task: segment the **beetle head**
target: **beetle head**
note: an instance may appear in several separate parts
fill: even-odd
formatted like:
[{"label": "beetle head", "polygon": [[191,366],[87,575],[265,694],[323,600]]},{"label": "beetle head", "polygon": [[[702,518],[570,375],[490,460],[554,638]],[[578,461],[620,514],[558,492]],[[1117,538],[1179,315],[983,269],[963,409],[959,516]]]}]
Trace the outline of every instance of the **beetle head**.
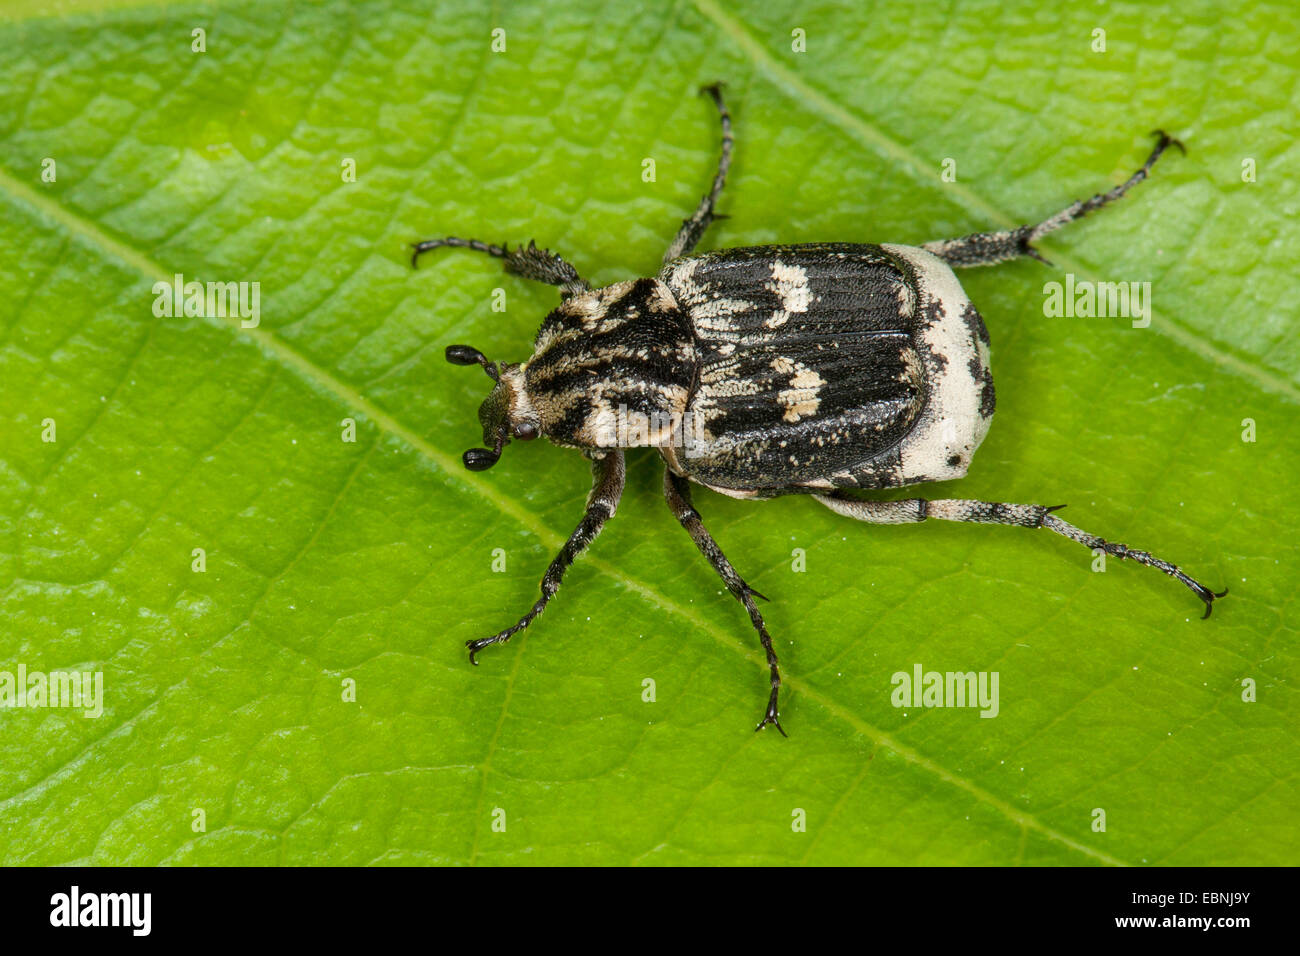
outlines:
[{"label": "beetle head", "polygon": [[496,384],[479,409],[478,416],[483,429],[483,441],[489,447],[468,449],[462,459],[466,468],[475,471],[485,470],[497,462],[504,446],[513,438],[525,441],[535,439],[540,433],[540,425],[529,411],[521,366],[516,363],[492,363],[478,350],[467,346],[453,345],[446,348],[446,359],[453,364],[465,366],[479,364]]}]

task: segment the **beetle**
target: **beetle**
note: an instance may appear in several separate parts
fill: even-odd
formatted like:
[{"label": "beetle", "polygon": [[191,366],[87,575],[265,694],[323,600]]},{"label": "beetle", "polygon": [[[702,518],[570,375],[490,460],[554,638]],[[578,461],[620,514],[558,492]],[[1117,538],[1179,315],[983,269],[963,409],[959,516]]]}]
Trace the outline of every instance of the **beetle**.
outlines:
[{"label": "beetle", "polygon": [[556,445],[580,450],[591,462],[593,481],[583,518],[546,570],[538,599],[516,623],[489,637],[467,641],[472,664],[484,648],[507,641],[542,613],[568,569],[614,515],[624,488],[624,447],[656,447],[665,463],[664,494],[669,508],[748,615],[765,652],[770,677],[768,703],[756,731],[772,724],[780,733],[778,658],[755,598],[766,599],[743,580],[714,540],[692,503],[691,481],[734,498],[759,499],[806,493],[841,515],[879,525],[938,519],[1048,529],[1087,547],[1159,569],[1189,587],[1211,612],[1216,593],[1167,561],[1081,530],[1054,514],[1062,507],[955,499],[872,500],[851,494],[857,489],[888,489],[963,477],[989,427],[996,405],[986,326],[952,270],[1032,257],[1044,262],[1032,242],[1120,198],[1146,177],[1167,148],[1183,144],[1157,129],[1155,147],[1140,168],[1123,183],[1034,224],[912,246],[837,242],[738,248],[692,254],[711,222],[731,164],[734,138],[720,83],[701,89],[715,104],[721,124],[721,151],[712,186],[669,244],[658,276],[625,280],[594,290],[569,262],[532,242],[515,248],[455,236],[413,243],[412,264],[431,249],[459,246],[500,259],[512,274],[559,287],[562,303],[544,319],[526,361],[499,364],[470,346],[448,345],[445,358],[456,365],[480,365],[495,384],[478,411],[485,446],[464,452],[464,467],[479,472],[497,463],[505,444],[545,437]]}]

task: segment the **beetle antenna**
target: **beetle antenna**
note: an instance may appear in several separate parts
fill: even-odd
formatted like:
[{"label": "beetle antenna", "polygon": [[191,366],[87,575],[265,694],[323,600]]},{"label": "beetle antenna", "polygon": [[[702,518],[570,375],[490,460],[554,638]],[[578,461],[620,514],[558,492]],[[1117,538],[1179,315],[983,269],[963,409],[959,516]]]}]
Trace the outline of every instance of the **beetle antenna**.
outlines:
[{"label": "beetle antenna", "polygon": [[499,460],[500,454],[499,450],[494,450],[486,448],[472,448],[463,453],[462,459],[466,469],[473,471],[482,471],[491,467]]},{"label": "beetle antenna", "polygon": [[493,448],[472,448],[463,453],[462,460],[467,469],[473,471],[483,471],[493,466],[500,458],[503,447],[508,442],[499,434]]},{"label": "beetle antenna", "polygon": [[496,364],[489,361],[483,353],[472,347],[460,345],[451,345],[446,347],[445,354],[447,361],[455,365],[466,366],[477,364],[482,366],[489,377],[495,381],[499,381],[499,373]]}]

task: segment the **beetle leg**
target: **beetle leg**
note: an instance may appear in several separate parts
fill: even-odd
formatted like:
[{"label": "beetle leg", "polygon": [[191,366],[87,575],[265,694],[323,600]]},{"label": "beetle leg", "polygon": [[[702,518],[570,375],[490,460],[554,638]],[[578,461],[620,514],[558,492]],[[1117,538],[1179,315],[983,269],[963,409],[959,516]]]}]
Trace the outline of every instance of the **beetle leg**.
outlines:
[{"label": "beetle leg", "polygon": [[467,641],[471,664],[477,664],[476,655],[487,646],[508,641],[513,635],[526,628],[545,608],[550,599],[558,590],[564,574],[573,562],[599,534],[607,520],[615,514],[624,487],[625,465],[623,452],[613,450],[592,461],[593,485],[587,501],[584,517],[549,566],[541,582],[541,596],[517,623],[489,638]]},{"label": "beetle leg", "polygon": [[1001,524],[1033,528],[1047,528],[1093,550],[1099,549],[1110,555],[1155,568],[1183,583],[1205,603],[1204,619],[1210,616],[1214,600],[1228,594],[1227,590],[1216,593],[1189,576],[1178,567],[1147,552],[1133,549],[1123,544],[1111,542],[1082,530],[1057,518],[1052,512],[1064,507],[986,502],[975,500],[951,499],[938,500],[910,499],[887,501],[875,501],[840,494],[815,496],[825,505],[840,514],[870,523],[889,524],[920,522],[932,518],[954,521]]},{"label": "beetle leg", "polygon": [[683,222],[679,231],[662,258],[665,264],[690,253],[702,237],[710,223],[721,216],[715,216],[714,207],[723,189],[731,161],[734,140],[731,125],[731,117],[722,97],[720,84],[715,83],[700,89],[702,94],[706,93],[714,100],[720,115],[722,138],[720,159],[710,192],[703,197],[694,214]]},{"label": "beetle leg", "polygon": [[705,527],[699,514],[692,506],[689,485],[686,479],[676,475],[669,469],[665,469],[664,493],[669,507],[674,515],[691,536],[696,545],[722,579],[730,592],[743,604],[760,639],[770,671],[770,695],[765,715],[755,729],[759,731],[769,724],[775,726],[783,736],[787,736],[779,721],[778,696],[781,683],[777,657],[763,619],[753,599],[763,596],[747,585],[735,570]]},{"label": "beetle leg", "polygon": [[412,264],[416,268],[420,254],[436,248],[445,247],[466,248],[484,253],[503,260],[506,271],[527,279],[541,282],[559,287],[565,297],[590,289],[590,284],[578,274],[573,266],[558,255],[537,247],[533,240],[526,246],[518,246],[512,252],[506,244],[499,246],[474,239],[465,239],[454,237],[446,237],[413,243]]},{"label": "beetle leg", "polygon": [[1169,146],[1176,146],[1185,153],[1184,145],[1158,129],[1152,134],[1158,137],[1156,146],[1143,165],[1125,182],[1104,193],[1100,193],[1085,201],[1076,201],[1057,214],[1035,225],[1024,225],[1011,230],[977,233],[955,239],[934,241],[923,244],[922,248],[936,255],[954,267],[969,267],[995,264],[1024,256],[1031,257],[1050,265],[1030,244],[1037,239],[1083,217],[1089,213],[1121,198],[1133,187],[1147,178],[1152,167]]}]

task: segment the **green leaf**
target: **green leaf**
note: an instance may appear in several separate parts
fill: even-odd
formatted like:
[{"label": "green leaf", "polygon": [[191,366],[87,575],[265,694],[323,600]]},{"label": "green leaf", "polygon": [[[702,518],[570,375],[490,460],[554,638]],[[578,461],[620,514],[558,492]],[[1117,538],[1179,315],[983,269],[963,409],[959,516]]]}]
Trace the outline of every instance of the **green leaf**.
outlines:
[{"label": "green leaf", "polygon": [[[1296,7],[1279,1],[1073,7],[1044,20],[1037,4],[814,7],[791,1],[692,0],[667,11],[634,5],[417,3],[95,5],[52,19],[21,3],[0,24],[0,670],[103,672],[103,716],[31,706],[0,713],[0,863],[634,863],[1296,864],[1296,673],[1300,339],[1297,335]],[[992,334],[999,414],[968,478],[925,494],[1060,504],[1080,527],[1165,555],[1229,596],[1206,623],[1192,594],[1154,571],[1113,560],[1098,574],[1088,551],[1049,533],[972,525],[862,526],[799,497],[754,504],[699,491],[695,502],[721,545],[758,590],[787,676],[781,716],[791,738],[755,733],[767,678],[750,624],[661,504],[658,458],[632,453],[624,505],[539,623],[471,670],[462,645],[511,623],[534,599],[541,570],[579,518],[589,475],[579,456],[542,444],[512,447],[490,473],[462,469],[486,379],[442,361],[446,343],[471,342],[496,359],[520,360],[556,292],[506,276],[487,257],[446,250],[410,270],[407,243],[447,233],[549,245],[597,283],[648,274],[711,177],[719,133],[699,84],[723,78],[736,123],[738,158],[705,247],[817,240],[917,242],[1038,219],[1131,173],[1161,126],[1187,142],[1127,199],[1042,243],[1053,269],[1028,261],[962,275]],[[891,706],[892,675],[916,666],[1000,674],[1000,713]],[[1154,321],[1044,316],[1044,284],[1064,278],[1151,282]],[[229,318],[155,317],[152,285],[182,273],[187,280],[260,283],[260,326]]]}]

